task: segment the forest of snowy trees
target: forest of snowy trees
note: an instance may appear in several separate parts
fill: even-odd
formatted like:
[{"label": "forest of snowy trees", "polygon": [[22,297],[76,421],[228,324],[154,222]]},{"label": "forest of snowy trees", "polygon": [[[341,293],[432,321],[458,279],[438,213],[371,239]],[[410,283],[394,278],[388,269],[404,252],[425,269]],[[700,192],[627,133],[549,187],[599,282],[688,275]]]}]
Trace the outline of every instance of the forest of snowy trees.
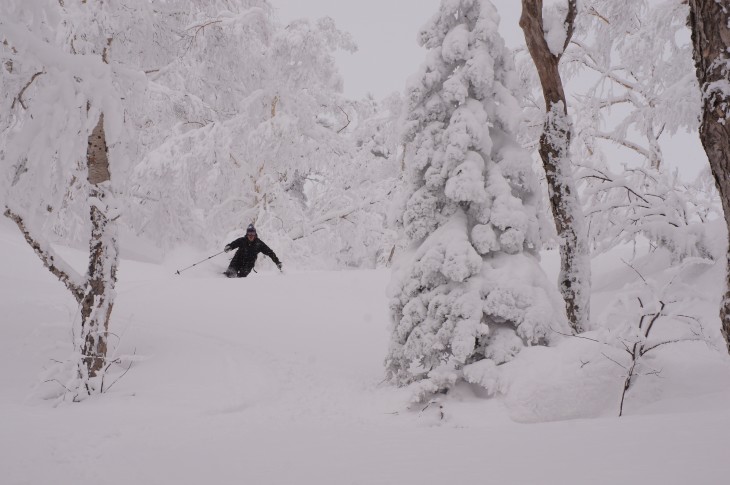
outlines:
[{"label": "forest of snowy trees", "polygon": [[[418,40],[429,50],[428,59],[406,90],[406,108],[401,127],[406,156],[405,189],[410,195],[401,213],[404,232],[414,249],[396,270],[392,287],[393,338],[387,362],[388,374],[395,383],[420,382],[413,390],[416,399],[448,389],[461,379],[483,385],[490,394],[499,392],[499,365],[513,360],[524,345],[548,345],[557,338],[592,330],[589,340],[625,348],[628,357],[624,394],[638,373],[641,356],[661,345],[709,337],[689,328],[657,338],[652,333],[654,322],[667,318],[680,328],[697,318],[678,314],[694,296],[669,284],[659,289],[642,277],[644,287],[626,290],[621,306],[628,306],[620,322],[601,323],[590,315],[590,258],[627,243],[646,252],[667,251],[675,268],[723,260],[723,250],[713,237],[721,202],[708,177],[713,173],[720,188],[726,179],[717,168],[703,167],[698,180],[684,180],[665,163],[659,140],[682,129],[695,132],[709,110],[700,104],[710,93],[714,125],[722,127],[727,116],[727,71],[716,72],[727,57],[704,62],[714,68],[714,84],[700,83],[707,40],[694,49],[697,73],[693,69],[693,48],[686,19],[707,6],[677,1],[655,2],[616,1],[562,2],[523,1],[521,23],[528,48],[516,53],[517,69],[497,32],[498,14],[490,2],[466,1],[443,2],[440,11],[422,31]],[[561,270],[557,288],[529,258],[547,242],[560,247]],[[726,298],[719,309],[727,346]],[[531,164],[527,149],[538,151],[542,165]],[[714,149],[721,165],[728,160],[727,150]],[[634,152],[636,162],[627,162],[622,150]],[[729,10],[717,7],[713,13],[727,18]],[[534,185],[537,177],[545,180],[542,192]]]},{"label": "forest of snowy trees", "polygon": [[[627,287],[609,319],[591,314],[591,259],[621,247],[632,246],[635,258],[663,251],[678,279],[688,266],[730,262],[726,232],[730,225],[730,2],[717,0],[566,0],[562,1],[522,0],[523,49],[510,50],[499,33],[499,12],[489,0],[445,0],[417,35],[425,59],[403,90],[384,99],[348,99],[334,54],[358,49],[353,39],[328,17],[280,23],[270,0],[3,0],[0,10],[0,205],[48,270],[64,284],[80,306],[73,333],[77,358],[62,385],[78,399],[103,391],[122,233],[145,239],[164,253],[185,244],[203,251],[217,250],[251,223],[290,267],[305,269],[393,268],[389,295],[392,337],[385,361],[386,380],[396,385],[412,385],[414,400],[426,400],[462,382],[477,384],[492,396],[500,391],[500,367],[518,358],[522,349],[577,337],[625,350],[625,392],[640,372],[643,355],[658,347],[690,339],[730,348],[730,286],[707,321],[688,312],[692,295],[675,284],[649,281],[637,270],[638,285]],[[697,179],[686,180],[669,162],[661,142],[681,131],[700,138],[708,159],[683,161],[701,167]],[[54,249],[55,244],[89,248],[88,274],[78,274]],[[560,276],[554,282],[540,266],[540,252],[556,249],[560,256]],[[658,319],[674,331],[656,333]]]}]

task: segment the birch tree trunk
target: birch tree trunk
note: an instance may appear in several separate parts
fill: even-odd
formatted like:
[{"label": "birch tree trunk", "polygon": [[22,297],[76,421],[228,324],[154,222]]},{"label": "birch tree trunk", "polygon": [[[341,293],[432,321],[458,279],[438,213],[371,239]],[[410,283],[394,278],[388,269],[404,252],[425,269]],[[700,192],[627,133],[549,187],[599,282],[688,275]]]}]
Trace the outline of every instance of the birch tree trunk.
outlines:
[{"label": "birch tree trunk", "polygon": [[[702,95],[702,115],[700,129],[700,138],[708,159],[722,202],[726,224],[730,235],[730,0],[689,0],[690,11],[689,24],[692,31],[692,39],[696,72]],[[730,247],[726,264],[726,285],[720,308],[721,329],[730,353]]]},{"label": "birch tree trunk", "polygon": [[108,150],[102,113],[88,140],[87,159],[89,190],[88,198],[92,228],[90,238],[89,268],[85,280],[53,251],[51,245],[40,236],[31,232],[23,217],[9,208],[5,209],[5,216],[14,221],[26,239],[48,270],[62,281],[79,303],[81,310],[81,320],[74,344],[80,353],[80,359],[76,364],[79,382],[78,390],[90,395],[103,390],[103,377],[106,360],[108,327],[114,300],[118,255],[117,237],[114,218],[109,216],[114,207],[113,197],[109,189],[110,181]]},{"label": "birch tree trunk", "polygon": [[[89,199],[92,228],[90,244],[88,279],[85,293],[81,303],[81,329],[83,369],[79,369],[83,378],[85,373],[90,379],[98,376],[103,369],[106,359],[108,327],[115,294],[116,273],[118,261],[118,253],[115,224],[108,216],[110,176],[108,154],[104,125],[103,113],[89,138],[87,153],[88,179],[90,187]],[[87,390],[91,390],[87,382]]]},{"label": "birch tree trunk", "polygon": [[559,287],[565,301],[567,317],[574,331],[578,333],[586,329],[590,315],[590,257],[585,234],[583,230],[583,215],[574,184],[569,152],[571,133],[564,90],[558,67],[562,53],[572,37],[577,8],[575,0],[568,0],[568,11],[565,22],[566,37],[560,53],[553,53],[546,40],[543,25],[543,0],[522,0],[522,14],[519,22],[525,36],[527,46],[538,72],[544,95],[546,110],[546,118],[539,144],[539,151],[545,171],[551,208],[557,233],[560,239],[561,268],[559,278]]}]

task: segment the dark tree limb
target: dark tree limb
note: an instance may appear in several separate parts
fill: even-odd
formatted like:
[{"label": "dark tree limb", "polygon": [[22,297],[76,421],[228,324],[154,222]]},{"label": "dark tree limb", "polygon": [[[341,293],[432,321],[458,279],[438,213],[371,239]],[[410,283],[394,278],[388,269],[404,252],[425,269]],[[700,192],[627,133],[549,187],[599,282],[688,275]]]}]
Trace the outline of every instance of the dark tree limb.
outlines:
[{"label": "dark tree limb", "polygon": [[657,348],[661,346],[674,343],[687,342],[697,342],[695,341],[705,342],[705,339],[701,338],[687,338],[683,339],[676,339],[660,342],[644,348],[641,353],[642,356],[648,352]]},{"label": "dark tree limb", "polygon": [[[551,52],[544,35],[543,20],[543,0],[522,0],[522,12],[519,23],[524,33],[528,49],[536,65],[543,89],[546,107],[548,110],[555,104],[562,101],[564,107],[567,107],[562,81],[558,68],[559,62],[562,56],[562,52],[556,55]],[[568,0],[568,10],[565,21],[567,28],[563,50],[569,45],[574,31],[574,22],[577,11],[577,0]]]},{"label": "dark tree limb", "polygon": [[[565,20],[564,24],[567,27],[566,36],[563,47],[563,52],[567,48],[572,38],[574,32],[575,20],[577,13],[577,0],[568,0],[568,9]],[[562,53],[558,56],[561,57]]]}]

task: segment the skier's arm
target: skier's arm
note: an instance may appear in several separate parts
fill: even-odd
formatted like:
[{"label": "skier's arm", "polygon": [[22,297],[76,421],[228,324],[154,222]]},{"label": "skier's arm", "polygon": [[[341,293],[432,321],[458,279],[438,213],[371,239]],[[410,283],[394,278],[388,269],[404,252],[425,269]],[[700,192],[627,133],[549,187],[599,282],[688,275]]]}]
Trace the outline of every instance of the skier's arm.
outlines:
[{"label": "skier's arm", "polygon": [[227,245],[226,244],[225,250],[228,251],[239,248],[240,247],[242,242],[245,238],[238,238],[232,242]]},{"label": "skier's arm", "polygon": [[260,249],[260,251],[271,259],[278,266],[276,267],[280,267],[281,263],[276,255],[273,250],[270,249],[263,241],[259,240],[260,244],[261,244]]}]

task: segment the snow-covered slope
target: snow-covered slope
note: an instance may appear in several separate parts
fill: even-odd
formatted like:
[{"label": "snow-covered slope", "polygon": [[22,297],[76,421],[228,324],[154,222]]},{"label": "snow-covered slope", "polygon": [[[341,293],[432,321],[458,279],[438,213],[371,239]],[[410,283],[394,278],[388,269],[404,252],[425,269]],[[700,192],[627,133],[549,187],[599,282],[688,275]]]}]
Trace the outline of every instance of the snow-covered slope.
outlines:
[{"label": "snow-covered slope", "polygon": [[[103,395],[77,404],[57,402],[58,385],[47,370],[70,355],[70,323],[76,314],[76,303],[43,267],[8,221],[2,220],[0,230],[0,484],[294,484],[424,484],[469,483],[540,484],[688,483],[723,484],[730,471],[730,377],[727,359],[702,347],[678,347],[666,358],[665,376],[640,382],[626,418],[613,417],[621,380],[611,376],[580,375],[568,341],[556,349],[532,349],[512,372],[503,399],[482,399],[474,388],[460,387],[442,404],[408,406],[409,392],[383,385],[383,361],[389,336],[386,291],[388,271],[258,273],[240,281],[220,277],[226,262],[223,256],[176,277],[174,270],[205,255],[179,253],[160,265],[128,259],[123,260],[112,322],[116,355],[123,365],[113,367],[110,383],[133,361],[134,366]],[[73,264],[83,269],[85,257],[80,251],[58,248]],[[600,417],[525,425],[514,422],[577,417],[583,415]],[[710,272],[696,281],[708,286],[715,278]]]}]

